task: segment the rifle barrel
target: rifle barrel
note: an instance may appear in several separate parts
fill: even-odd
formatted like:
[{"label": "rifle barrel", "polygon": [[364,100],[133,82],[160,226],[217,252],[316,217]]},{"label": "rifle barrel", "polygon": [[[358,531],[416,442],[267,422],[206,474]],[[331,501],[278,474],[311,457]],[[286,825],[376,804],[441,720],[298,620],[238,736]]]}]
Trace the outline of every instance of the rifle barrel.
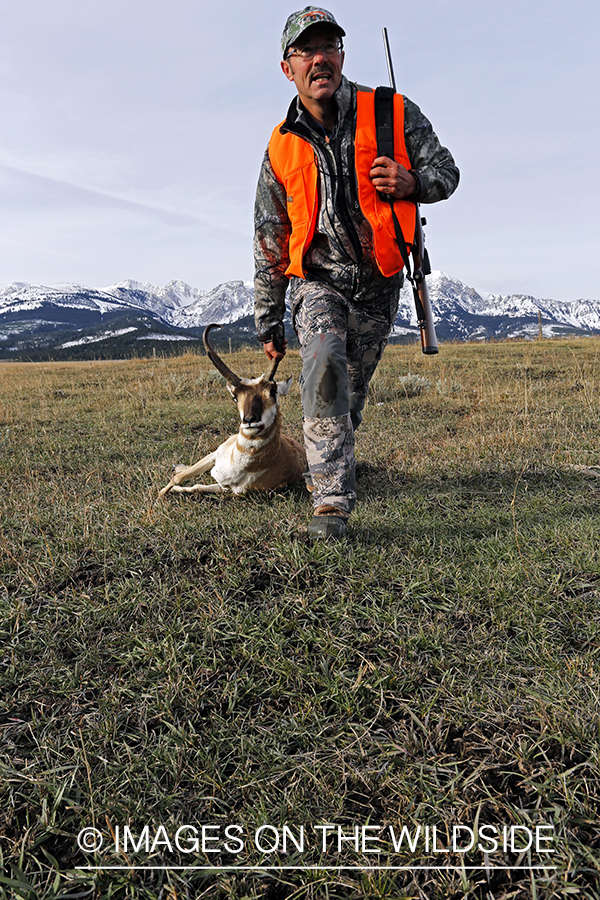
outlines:
[{"label": "rifle barrel", "polygon": [[383,38],[386,57],[389,75],[390,85],[396,93],[396,84],[393,67],[387,29],[385,26],[383,29]]}]

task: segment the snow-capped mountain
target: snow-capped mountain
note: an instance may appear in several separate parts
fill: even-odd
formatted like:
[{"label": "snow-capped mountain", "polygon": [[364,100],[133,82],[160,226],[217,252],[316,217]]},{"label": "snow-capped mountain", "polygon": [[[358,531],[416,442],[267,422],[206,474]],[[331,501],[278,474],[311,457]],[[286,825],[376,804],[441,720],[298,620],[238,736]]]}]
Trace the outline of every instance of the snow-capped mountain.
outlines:
[{"label": "snow-capped mountain", "polygon": [[24,313],[38,311],[46,307],[70,310],[86,310],[100,315],[117,310],[124,306],[131,308],[132,304],[115,296],[109,291],[99,290],[75,284],[58,284],[50,287],[42,286],[34,286],[17,281],[0,290],[0,317],[5,317],[15,314],[21,317]]},{"label": "snow-capped mountain", "polygon": [[138,307],[151,312],[168,322],[181,310],[202,302],[203,297],[209,292],[194,288],[179,280],[173,280],[163,288],[154,285],[148,282],[140,282],[132,280],[127,280],[103,289],[106,293],[117,298],[126,304],[135,303]]},{"label": "snow-capped mountain", "polygon": [[[537,337],[539,333],[539,317],[541,312],[543,335],[550,337],[566,334],[588,334],[600,332],[600,302],[582,299],[567,302],[544,299],[540,300],[528,295],[494,295],[487,293],[481,294],[458,280],[440,271],[435,271],[426,278],[438,334],[447,339],[471,340],[500,339],[511,337]],[[401,293],[396,329],[416,328],[417,324],[411,286],[405,283]]]},{"label": "snow-capped mountain", "polygon": [[218,286],[210,291],[202,292],[200,297],[184,308],[174,311],[169,318],[169,323],[180,328],[203,327],[213,322],[228,324],[235,322],[242,318],[253,314],[254,293],[252,282],[232,281]]},{"label": "snow-capped mountain", "polygon": [[[151,341],[155,347],[161,342],[200,341],[203,328],[212,321],[228,326],[222,334],[236,339],[252,340],[253,287],[251,282],[231,281],[209,290],[200,290],[175,279],[162,288],[147,282],[126,280],[102,289],[73,284],[60,284],[49,287],[16,282],[0,290],[0,356],[6,358],[37,358],[43,352],[46,356],[72,354],[91,344],[90,353],[109,355],[132,353],[138,341]],[[544,336],[600,334],[600,302],[582,299],[569,302],[537,299],[528,295],[504,296],[478,293],[475,289],[437,270],[427,280],[439,340],[481,340],[514,337],[538,337],[540,313]],[[406,284],[401,293],[399,308],[392,336],[396,340],[416,340],[418,332],[411,287]]]}]

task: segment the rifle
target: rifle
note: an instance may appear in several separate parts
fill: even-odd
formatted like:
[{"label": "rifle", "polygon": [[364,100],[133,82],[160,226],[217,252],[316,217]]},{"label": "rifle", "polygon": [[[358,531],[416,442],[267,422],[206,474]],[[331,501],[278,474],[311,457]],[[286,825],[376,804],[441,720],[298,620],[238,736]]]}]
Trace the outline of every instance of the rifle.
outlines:
[{"label": "rifle", "polygon": [[[425,276],[431,272],[428,254],[425,246],[423,228],[426,223],[426,219],[421,217],[418,203],[416,203],[416,218],[415,237],[411,252],[413,259],[413,269],[412,276],[407,265],[407,276],[412,286],[418,322],[420,328],[422,349],[424,354],[434,354],[438,353],[438,347],[433,317],[433,313],[429,297]],[[391,89],[396,93],[396,86],[387,31],[384,26],[383,37]],[[393,204],[393,200],[388,201]]]}]

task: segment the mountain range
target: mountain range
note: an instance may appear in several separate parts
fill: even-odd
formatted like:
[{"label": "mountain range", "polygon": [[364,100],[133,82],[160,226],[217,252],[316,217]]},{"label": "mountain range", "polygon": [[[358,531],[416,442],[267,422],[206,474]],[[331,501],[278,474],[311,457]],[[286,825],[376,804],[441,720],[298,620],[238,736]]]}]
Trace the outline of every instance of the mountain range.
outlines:
[{"label": "mountain range", "polygon": [[[15,282],[0,290],[0,359],[115,358],[146,354],[152,349],[171,354],[177,346],[199,344],[206,324],[217,322],[226,326],[214,340],[231,340],[234,345],[254,341],[253,286],[251,282],[229,281],[210,290],[200,290],[175,279],[162,288],[145,282],[127,280],[100,290],[76,284],[59,284],[48,287]],[[498,340],[510,338],[533,338],[538,336],[540,314],[544,337],[600,334],[600,301],[582,299],[566,302],[521,295],[504,296],[481,293],[443,272],[435,271],[427,279],[439,340]],[[391,340],[402,343],[419,339],[411,289],[404,285]],[[288,315],[287,338],[294,338]]]}]

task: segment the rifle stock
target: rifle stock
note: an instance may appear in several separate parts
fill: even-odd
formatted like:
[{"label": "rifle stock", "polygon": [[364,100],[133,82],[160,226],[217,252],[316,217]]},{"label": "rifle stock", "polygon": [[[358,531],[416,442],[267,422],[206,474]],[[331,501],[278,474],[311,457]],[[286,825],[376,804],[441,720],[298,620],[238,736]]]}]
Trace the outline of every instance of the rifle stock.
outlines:
[{"label": "rifle stock", "polygon": [[[416,203],[416,218],[415,239],[411,253],[413,257],[413,275],[407,272],[408,277],[412,284],[423,353],[430,355],[438,353],[438,346],[430,300],[425,276],[431,272],[424,239],[423,225],[426,221],[421,219],[419,204]],[[396,93],[396,85],[387,30],[384,26],[383,31],[384,45],[391,87]]]},{"label": "rifle stock", "polygon": [[[414,264],[413,275],[413,291],[418,294],[424,317],[419,322],[421,337],[422,350],[424,354],[432,355],[438,353],[438,346],[431,305],[425,276],[430,273],[428,257],[425,249],[423,227],[426,221],[421,219],[419,207],[417,203],[417,214],[415,240],[415,244],[412,252]],[[417,316],[419,311],[417,304]]]}]

